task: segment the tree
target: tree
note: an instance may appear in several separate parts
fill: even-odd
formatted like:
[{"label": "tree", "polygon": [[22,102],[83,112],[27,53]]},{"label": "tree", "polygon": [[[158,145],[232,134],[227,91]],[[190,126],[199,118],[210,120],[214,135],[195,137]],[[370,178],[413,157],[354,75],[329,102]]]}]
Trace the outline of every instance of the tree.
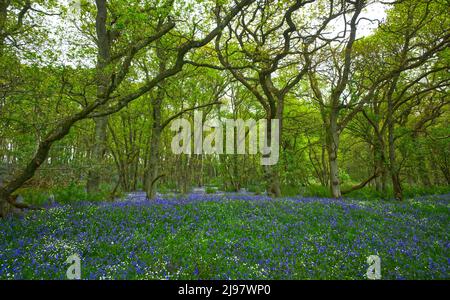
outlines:
[{"label": "tree", "polygon": [[[347,89],[348,84],[352,74],[353,50],[357,32],[357,25],[361,12],[367,3],[366,1],[358,0],[353,2],[348,1],[343,9],[345,14],[352,13],[349,24],[345,21],[344,28],[344,39],[338,37],[333,40],[340,42],[338,46],[331,45],[325,56],[321,57],[313,64],[311,55],[308,52],[305,57],[309,64],[313,65],[309,70],[308,75],[313,96],[316,101],[319,105],[326,133],[326,139],[329,167],[329,175],[331,195],[336,198],[342,197],[339,176],[338,155],[341,133],[355,112],[355,109],[343,117],[341,112],[347,105],[345,102],[347,97],[344,93]],[[327,73],[331,69],[332,73],[327,75],[327,84],[320,83],[317,74],[320,63],[326,63],[330,61],[333,63],[325,69]]]},{"label": "tree", "polygon": [[[372,59],[370,66],[362,62],[360,66],[366,66],[366,76],[377,80],[368,80],[373,87],[375,82],[381,82],[376,88],[377,92],[371,101],[371,111],[364,109],[363,113],[373,130],[374,134],[374,145],[376,169],[382,173],[381,189],[385,193],[387,170],[390,175],[396,200],[403,199],[400,172],[395,144],[398,137],[396,131],[396,123],[404,126],[408,116],[413,112],[412,107],[417,106],[428,107],[427,111],[419,120],[412,132],[416,140],[418,132],[425,124],[440,116],[443,107],[448,104],[446,89],[449,83],[448,76],[443,75],[449,67],[448,59],[438,59],[449,45],[449,35],[445,29],[445,18],[442,12],[443,4],[438,1],[416,1],[412,3],[406,1],[396,5],[389,13],[386,23],[380,27],[375,35],[362,42],[361,46],[366,53],[368,48],[374,51],[369,54]],[[431,97],[429,104],[424,104]],[[438,24],[444,25],[441,29]],[[424,165],[419,162],[419,167]]]},{"label": "tree", "polygon": [[123,95],[114,95],[114,93],[126,78],[133,61],[137,53],[159,39],[173,29],[175,25],[168,17],[164,26],[160,30],[153,33],[140,40],[128,45],[111,58],[112,63],[118,61],[118,69],[109,76],[108,86],[102,89],[103,93],[96,100],[89,103],[77,112],[59,121],[54,128],[50,130],[47,134],[39,143],[38,149],[24,169],[19,172],[9,181],[0,188],[0,216],[5,216],[9,211],[11,206],[15,204],[10,195],[32,177],[45,160],[53,144],[66,136],[69,132],[73,125],[82,120],[89,118],[106,116],[119,111],[129,103],[148,92],[158,85],[159,83],[181,71],[185,63],[184,60],[185,55],[192,49],[199,48],[207,44],[216,37],[219,33],[244,7],[254,2],[250,0],[243,0],[230,9],[229,13],[223,18],[223,21],[218,24],[201,39],[189,40],[178,46],[176,59],[172,66],[168,68],[164,72],[158,73],[149,81],[143,84],[136,90],[130,93]]},{"label": "tree", "polygon": [[[332,3],[324,18],[320,19],[320,23],[311,30],[306,23],[295,24],[294,20],[298,19],[298,14],[307,10],[309,4],[315,2],[298,0],[291,3],[283,1],[276,4],[265,1],[257,1],[253,7],[243,10],[235,22],[228,25],[227,37],[222,33],[217,36],[215,46],[218,59],[223,67],[231,73],[233,77],[249,90],[264,109],[267,122],[267,141],[271,143],[272,120],[279,120],[279,140],[282,138],[284,102],[287,94],[302,80],[310,66],[309,60],[302,60],[302,54],[309,55],[324,46],[320,43],[314,45],[314,41],[319,39],[322,32],[332,20],[339,16],[340,11],[336,12]],[[281,197],[281,191],[278,167],[269,165],[264,167],[268,194],[277,197]],[[217,12],[217,20],[220,20],[220,12]],[[284,11],[283,15],[278,14],[279,10]]]}]

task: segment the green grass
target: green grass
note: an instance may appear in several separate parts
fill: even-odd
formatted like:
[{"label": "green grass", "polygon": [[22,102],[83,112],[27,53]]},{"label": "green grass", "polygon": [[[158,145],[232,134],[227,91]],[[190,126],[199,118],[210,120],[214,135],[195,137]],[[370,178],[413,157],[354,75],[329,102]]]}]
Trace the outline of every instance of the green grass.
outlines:
[{"label": "green grass", "polygon": [[72,183],[66,186],[56,187],[49,190],[34,188],[23,188],[16,193],[19,194],[23,197],[25,203],[37,206],[41,206],[49,204],[51,195],[54,197],[54,201],[60,204],[65,204],[76,203],[82,201],[99,202],[110,198],[110,191],[114,188],[109,185],[104,184],[100,186],[99,192],[95,193],[87,193],[84,185],[79,185]]},{"label": "green grass", "polygon": [[[300,196],[307,197],[319,197],[326,198],[331,196],[329,188],[324,186],[311,184],[307,186],[294,186],[286,185],[282,187],[282,192],[283,196],[288,197]],[[403,185],[403,194],[405,199],[408,199],[421,196],[440,194],[450,194],[450,186],[422,187]],[[371,187],[367,186],[363,188],[344,195],[344,198],[355,199],[377,200],[382,199],[393,199],[393,191],[391,187],[388,187],[385,195],[377,191]],[[345,190],[351,187],[347,185],[343,185],[340,190]]]}]

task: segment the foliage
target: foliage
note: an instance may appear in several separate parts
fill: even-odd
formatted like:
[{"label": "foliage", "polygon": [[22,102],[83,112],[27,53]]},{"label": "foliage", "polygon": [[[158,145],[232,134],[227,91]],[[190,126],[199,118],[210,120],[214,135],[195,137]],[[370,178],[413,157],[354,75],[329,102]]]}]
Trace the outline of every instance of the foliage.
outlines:
[{"label": "foliage", "polygon": [[24,200],[24,202],[35,206],[46,206],[56,204],[72,204],[78,202],[99,202],[110,198],[110,191],[114,188],[103,183],[98,193],[87,193],[84,185],[79,185],[71,182],[69,185],[60,187],[54,187],[50,190],[40,188],[25,188],[18,191],[18,194],[22,196]]}]

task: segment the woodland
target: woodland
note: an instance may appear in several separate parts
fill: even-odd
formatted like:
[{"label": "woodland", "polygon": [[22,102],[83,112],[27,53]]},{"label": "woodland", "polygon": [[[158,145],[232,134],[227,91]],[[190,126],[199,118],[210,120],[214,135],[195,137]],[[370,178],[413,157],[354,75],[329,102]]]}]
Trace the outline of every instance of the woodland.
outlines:
[{"label": "woodland", "polygon": [[[67,257],[81,257],[81,279],[366,279],[367,257],[381,257],[383,279],[448,279],[450,167],[450,27],[449,0],[132,0],[0,0],[0,237],[0,279],[66,279]],[[174,153],[173,146],[179,120],[195,129],[196,115],[204,125],[213,119],[218,126],[203,125],[203,131],[221,137],[226,132],[235,134],[220,153]],[[225,125],[242,120],[267,124],[266,133],[279,153],[274,164],[261,164],[269,155],[263,151],[241,151],[238,138],[250,147],[253,131]],[[184,146],[196,148],[191,139]]]}]

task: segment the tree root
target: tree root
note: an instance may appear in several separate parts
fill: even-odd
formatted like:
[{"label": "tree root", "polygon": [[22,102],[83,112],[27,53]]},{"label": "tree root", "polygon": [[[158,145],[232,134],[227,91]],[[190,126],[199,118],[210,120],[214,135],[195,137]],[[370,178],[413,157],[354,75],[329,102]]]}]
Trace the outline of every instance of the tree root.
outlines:
[{"label": "tree root", "polygon": [[9,216],[9,215],[20,214],[25,210],[43,210],[43,208],[37,207],[23,203],[17,203],[17,195],[13,196],[11,196],[6,198],[6,202],[5,199],[0,199],[0,218],[3,218]]}]

